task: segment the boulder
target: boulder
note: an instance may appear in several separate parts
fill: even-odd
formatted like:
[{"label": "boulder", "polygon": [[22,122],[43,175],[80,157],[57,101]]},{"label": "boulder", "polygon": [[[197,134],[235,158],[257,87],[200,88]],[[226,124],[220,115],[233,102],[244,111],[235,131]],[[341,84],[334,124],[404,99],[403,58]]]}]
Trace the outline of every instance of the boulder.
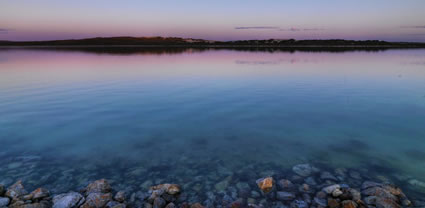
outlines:
[{"label": "boulder", "polygon": [[85,199],[84,198],[81,194],[75,192],[72,192],[68,193],[57,195],[53,197],[53,208],[75,208],[79,206],[84,203]]},{"label": "boulder", "polygon": [[10,203],[10,199],[6,197],[0,197],[0,207],[5,207]]},{"label": "boulder", "polygon": [[22,184],[22,181],[18,180],[20,181],[18,181],[7,189],[5,196],[9,197],[10,198],[15,199],[27,194],[29,192],[27,192]]},{"label": "boulder", "polygon": [[33,200],[39,200],[50,196],[50,192],[47,189],[43,188],[39,188],[35,190],[29,195],[31,195]]},{"label": "boulder", "polygon": [[264,178],[261,178],[256,181],[257,184],[260,189],[264,193],[270,193],[268,192],[272,191],[274,185],[274,181],[272,177],[268,177]]},{"label": "boulder", "polygon": [[106,179],[99,179],[101,180],[97,180],[87,186],[85,190],[87,196],[88,195],[92,193],[107,193],[111,192],[112,188],[111,187],[107,181]]},{"label": "boulder", "polygon": [[80,207],[83,208],[103,208],[108,202],[112,200],[112,194],[110,193],[90,193],[86,198],[85,203]]}]

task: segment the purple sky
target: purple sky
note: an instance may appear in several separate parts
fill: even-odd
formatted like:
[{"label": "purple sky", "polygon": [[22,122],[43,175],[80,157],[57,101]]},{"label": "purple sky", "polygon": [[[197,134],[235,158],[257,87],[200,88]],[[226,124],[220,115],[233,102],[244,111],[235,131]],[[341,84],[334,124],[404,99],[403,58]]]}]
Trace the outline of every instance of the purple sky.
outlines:
[{"label": "purple sky", "polygon": [[173,36],[198,38],[214,40],[265,39],[273,38],[280,39],[327,39],[336,38],[361,40],[368,39],[376,39],[392,41],[425,41],[425,0],[356,0],[350,1],[324,0],[299,0],[295,1],[275,0],[218,0],[210,1],[188,0],[167,0],[155,1],[133,0],[84,0],[63,1],[51,0],[24,0],[14,1],[0,2],[0,40],[40,40],[82,38],[104,36]]}]

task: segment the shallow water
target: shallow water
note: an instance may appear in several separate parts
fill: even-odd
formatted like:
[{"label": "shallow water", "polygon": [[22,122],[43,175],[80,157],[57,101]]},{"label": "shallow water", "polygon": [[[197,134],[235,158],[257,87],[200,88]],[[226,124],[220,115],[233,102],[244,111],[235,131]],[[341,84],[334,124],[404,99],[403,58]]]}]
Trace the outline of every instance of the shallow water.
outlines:
[{"label": "shallow water", "polygon": [[119,188],[145,188],[152,183],[171,182],[196,186],[193,191],[214,189],[214,184],[231,174],[234,181],[246,181],[252,184],[256,177],[284,173],[294,165],[307,162],[329,169],[340,167],[349,168],[383,180],[392,180],[416,195],[422,195],[424,187],[411,186],[407,181],[412,178],[425,182],[425,50],[391,50],[375,52],[360,51],[339,53],[331,52],[273,52],[218,50],[167,52],[119,53],[49,50],[18,50],[0,50],[0,183],[9,184],[20,178],[30,187],[46,186],[57,193],[85,186],[89,181],[103,177],[110,179]]}]

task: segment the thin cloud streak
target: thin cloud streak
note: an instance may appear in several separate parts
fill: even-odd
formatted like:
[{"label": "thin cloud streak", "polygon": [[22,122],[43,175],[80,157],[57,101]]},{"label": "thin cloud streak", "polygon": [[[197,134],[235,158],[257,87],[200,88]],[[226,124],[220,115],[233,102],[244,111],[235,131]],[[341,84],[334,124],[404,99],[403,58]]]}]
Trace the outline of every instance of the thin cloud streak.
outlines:
[{"label": "thin cloud streak", "polygon": [[414,26],[401,26],[401,28],[408,29],[425,29],[425,25],[418,25]]},{"label": "thin cloud streak", "polygon": [[248,30],[252,29],[257,30],[261,30],[266,29],[264,30],[275,29],[279,29],[279,27],[269,26],[255,26],[251,27],[236,27],[233,29],[240,30]]}]

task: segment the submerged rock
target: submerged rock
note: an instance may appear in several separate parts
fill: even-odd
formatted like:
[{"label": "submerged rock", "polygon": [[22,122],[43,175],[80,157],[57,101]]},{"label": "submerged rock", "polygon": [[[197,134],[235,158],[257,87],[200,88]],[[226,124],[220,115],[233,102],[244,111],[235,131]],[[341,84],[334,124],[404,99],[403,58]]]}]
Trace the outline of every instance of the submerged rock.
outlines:
[{"label": "submerged rock", "polygon": [[306,177],[311,175],[313,171],[313,167],[309,164],[297,164],[299,165],[295,165],[292,169],[295,173],[301,176]]},{"label": "submerged rock", "polygon": [[323,187],[323,191],[327,194],[332,194],[336,189],[340,189],[340,185],[338,184],[333,184],[335,185],[328,186],[324,188]]},{"label": "submerged rock", "polygon": [[118,202],[122,203],[123,202],[126,200],[126,195],[124,191],[119,191],[119,193],[118,191],[114,197],[114,199]]},{"label": "submerged rock", "polygon": [[378,207],[387,208],[399,208],[403,206],[410,206],[411,202],[407,198],[400,188],[388,184],[384,185],[378,183],[370,182],[366,182],[361,186],[366,188],[360,192],[367,197],[364,198],[365,203],[370,206],[370,205]]},{"label": "submerged rock", "polygon": [[256,182],[258,186],[262,191],[264,193],[270,193],[268,192],[272,191],[274,185],[274,181],[272,177],[267,177],[265,178],[261,178],[256,181]]},{"label": "submerged rock", "polygon": [[5,194],[6,190],[3,184],[0,184],[0,196],[3,196]]},{"label": "submerged rock", "polygon": [[17,181],[17,182],[8,188],[6,193],[5,196],[6,196],[13,199],[20,197],[27,194],[29,192],[27,192],[22,184],[22,181]]},{"label": "submerged rock", "polygon": [[159,184],[161,185],[153,186],[150,189],[154,191],[161,191],[171,195],[175,195],[179,194],[181,190],[180,191],[180,186],[176,184]]},{"label": "submerged rock", "polygon": [[71,192],[69,193],[61,194],[54,197],[53,198],[53,208],[75,208],[79,206],[84,203],[84,197],[80,194],[75,192]]},{"label": "submerged rock", "polygon": [[296,196],[295,195],[295,194],[288,192],[278,192],[276,193],[276,197],[278,200],[285,201],[290,201],[294,200]]}]

